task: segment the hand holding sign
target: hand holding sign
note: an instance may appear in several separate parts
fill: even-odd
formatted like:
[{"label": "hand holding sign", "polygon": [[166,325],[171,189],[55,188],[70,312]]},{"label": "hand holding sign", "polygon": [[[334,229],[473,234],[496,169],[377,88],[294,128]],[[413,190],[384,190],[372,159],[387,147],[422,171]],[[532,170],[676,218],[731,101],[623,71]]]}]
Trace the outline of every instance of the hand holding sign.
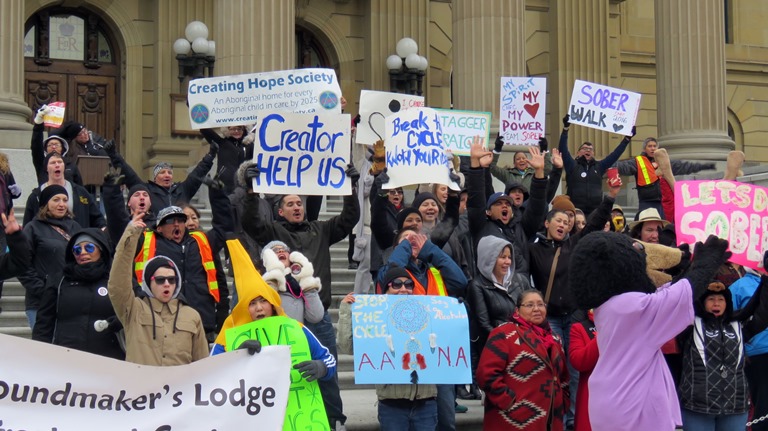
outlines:
[{"label": "hand holding sign", "polygon": [[260,352],[262,347],[261,343],[257,340],[253,339],[243,341],[237,349],[238,350],[247,350],[250,356]]},{"label": "hand holding sign", "polygon": [[360,177],[360,174],[353,164],[352,165],[351,163],[347,165],[347,170],[346,168],[345,173],[348,179],[350,179],[352,187],[356,186]]}]

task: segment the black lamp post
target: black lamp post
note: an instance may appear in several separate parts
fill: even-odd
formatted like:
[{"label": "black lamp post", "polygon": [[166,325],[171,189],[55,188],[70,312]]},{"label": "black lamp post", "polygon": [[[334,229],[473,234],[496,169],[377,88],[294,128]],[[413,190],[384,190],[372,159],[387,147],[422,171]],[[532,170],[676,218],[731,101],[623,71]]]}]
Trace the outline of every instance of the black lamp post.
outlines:
[{"label": "black lamp post", "polygon": [[428,62],[426,58],[418,54],[418,45],[413,39],[405,37],[398,42],[396,48],[397,54],[390,55],[386,60],[386,65],[389,70],[390,80],[390,91],[419,95],[423,95],[423,79],[426,73],[428,66]]},{"label": "black lamp post", "polygon": [[206,25],[199,21],[192,21],[187,26],[185,30],[185,38],[179,38],[174,42],[173,47],[179,67],[179,72],[178,77],[180,84],[180,91],[184,94],[183,82],[188,76],[192,79],[202,78],[206,76],[206,68],[208,77],[213,76],[215,59],[215,42],[208,39],[208,29]]}]

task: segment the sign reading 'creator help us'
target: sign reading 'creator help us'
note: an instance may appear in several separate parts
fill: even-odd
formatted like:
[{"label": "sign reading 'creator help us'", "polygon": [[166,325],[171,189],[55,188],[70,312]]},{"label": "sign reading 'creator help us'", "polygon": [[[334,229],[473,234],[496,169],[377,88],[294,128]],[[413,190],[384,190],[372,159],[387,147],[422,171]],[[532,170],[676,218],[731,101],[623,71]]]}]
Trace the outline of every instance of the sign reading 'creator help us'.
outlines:
[{"label": "sign reading 'creator help us'", "polygon": [[255,122],[262,111],[274,112],[278,111],[304,113],[341,113],[341,92],[334,69],[307,68],[302,69],[196,79],[189,82],[187,97],[191,126],[195,129],[210,128],[231,125],[240,125]]}]

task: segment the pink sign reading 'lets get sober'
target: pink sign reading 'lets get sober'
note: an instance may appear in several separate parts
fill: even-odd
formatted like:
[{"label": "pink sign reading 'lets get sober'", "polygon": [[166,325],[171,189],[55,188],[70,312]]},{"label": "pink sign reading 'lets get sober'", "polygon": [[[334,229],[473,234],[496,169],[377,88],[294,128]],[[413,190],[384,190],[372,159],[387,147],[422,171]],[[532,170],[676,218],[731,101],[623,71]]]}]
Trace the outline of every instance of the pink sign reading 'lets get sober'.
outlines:
[{"label": "pink sign reading 'lets get sober'", "polygon": [[747,267],[764,271],[762,264],[763,253],[768,247],[768,189],[756,185],[724,180],[711,180],[709,181],[678,181],[675,185],[675,224],[678,244],[687,243],[692,245],[698,241],[704,241],[708,235],[712,234],[729,241],[729,249],[733,254],[731,261]]}]

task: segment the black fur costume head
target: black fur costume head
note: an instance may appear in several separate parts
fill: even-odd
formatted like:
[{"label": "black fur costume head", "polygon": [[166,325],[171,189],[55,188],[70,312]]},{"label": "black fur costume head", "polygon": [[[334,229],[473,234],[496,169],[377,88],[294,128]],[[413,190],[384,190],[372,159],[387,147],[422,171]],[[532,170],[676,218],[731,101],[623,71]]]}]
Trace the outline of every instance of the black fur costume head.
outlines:
[{"label": "black fur costume head", "polygon": [[593,232],[582,238],[572,252],[569,277],[571,293],[580,309],[590,309],[598,307],[614,296],[628,292],[636,292],[651,293],[655,292],[656,288],[646,273],[646,260],[642,252],[634,248],[632,239],[625,235],[612,232]]}]

